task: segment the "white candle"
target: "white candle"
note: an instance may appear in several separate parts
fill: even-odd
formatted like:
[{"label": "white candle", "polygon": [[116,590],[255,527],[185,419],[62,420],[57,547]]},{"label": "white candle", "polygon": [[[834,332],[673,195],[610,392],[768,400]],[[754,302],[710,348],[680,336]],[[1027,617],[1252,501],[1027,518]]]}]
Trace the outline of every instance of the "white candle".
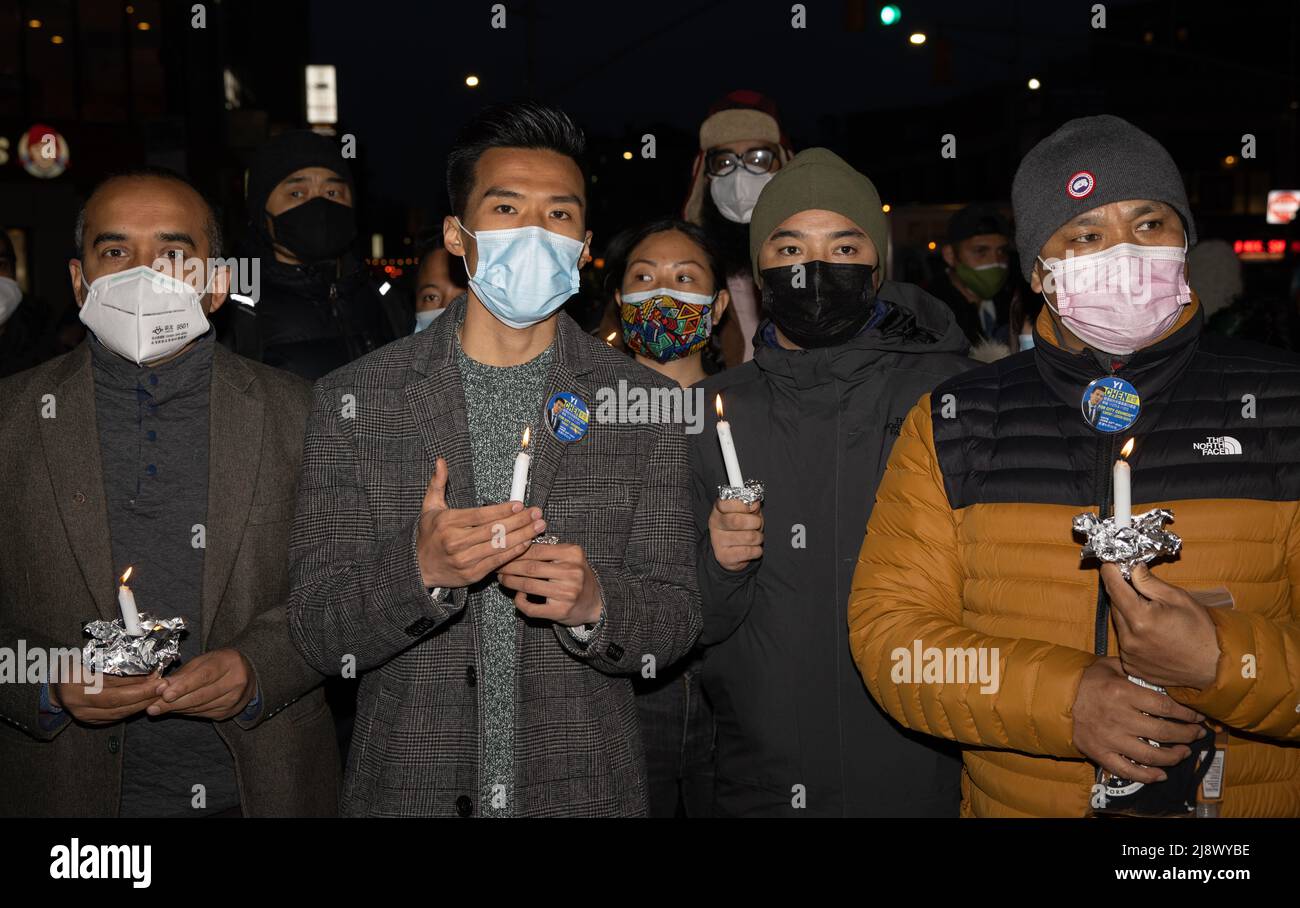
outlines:
[{"label": "white candle", "polygon": [[133,593],[126,582],[133,569],[129,567],[122,577],[118,595],[118,602],[126,632],[133,636],[142,636],[143,632],[140,626],[138,612]]},{"label": "white candle", "polygon": [[717,434],[728,478],[728,485],[732,487],[744,487],[744,481],[731,432],[729,423],[721,418],[723,413],[720,395],[716,396],[715,404],[719,420],[716,427]]},{"label": "white candle", "polygon": [[527,452],[530,430],[526,427],[523,434],[521,450],[515,459],[510,496],[508,500],[524,502],[527,484],[530,462],[530,457]]},{"label": "white candle", "polygon": [[1113,480],[1114,518],[1116,527],[1132,527],[1131,480],[1131,470],[1126,458],[1131,453],[1135,439],[1129,439],[1121,451],[1121,456],[1114,464],[1112,476]]}]

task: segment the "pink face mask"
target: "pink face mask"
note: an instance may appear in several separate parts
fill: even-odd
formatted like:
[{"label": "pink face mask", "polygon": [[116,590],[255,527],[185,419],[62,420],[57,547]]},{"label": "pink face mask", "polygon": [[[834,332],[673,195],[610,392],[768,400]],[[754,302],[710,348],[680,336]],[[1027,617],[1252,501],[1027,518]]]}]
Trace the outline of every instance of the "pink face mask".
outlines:
[{"label": "pink face mask", "polygon": [[1113,354],[1126,355],[1146,346],[1164,334],[1175,322],[1182,307],[1191,302],[1191,291],[1184,277],[1186,248],[1121,243],[1100,252],[1047,262],[1039,259],[1050,271],[1049,284],[1043,290],[1055,290],[1056,311],[1065,326],[1089,346]]}]

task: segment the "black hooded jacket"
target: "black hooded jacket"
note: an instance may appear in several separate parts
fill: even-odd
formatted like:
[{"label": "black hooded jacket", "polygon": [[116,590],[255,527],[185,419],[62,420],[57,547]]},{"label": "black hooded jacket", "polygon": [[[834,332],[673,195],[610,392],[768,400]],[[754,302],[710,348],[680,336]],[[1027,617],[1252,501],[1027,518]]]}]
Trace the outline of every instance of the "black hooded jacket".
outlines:
[{"label": "black hooded jacket", "polygon": [[[948,378],[978,365],[965,357],[969,345],[947,306],[913,285],[885,282],[877,295],[889,309],[880,324],[841,346],[799,352],[764,343],[765,322],[755,338],[755,360],[704,381],[709,424],[692,441],[694,503],[699,531],[698,571],[704,619],[704,685],[717,721],[716,810],[721,815],[816,816],[957,816],[959,763],[944,743],[905,731],[874,704],[855,666],[848,643],[846,602],[877,486],[904,417],[921,396]],[[763,556],[738,573],[724,570],[713,557],[706,521],[726,476],[716,435],[713,399],[720,392],[745,477],[765,482]]]},{"label": "black hooded jacket", "polygon": [[413,316],[406,316],[395,288],[382,295],[354,256],[347,254],[340,260],[297,266],[278,262],[268,248],[259,248],[253,253],[260,256],[260,295],[254,305],[233,301],[221,327],[222,342],[236,353],[291,372],[312,381],[409,332],[413,326]]}]

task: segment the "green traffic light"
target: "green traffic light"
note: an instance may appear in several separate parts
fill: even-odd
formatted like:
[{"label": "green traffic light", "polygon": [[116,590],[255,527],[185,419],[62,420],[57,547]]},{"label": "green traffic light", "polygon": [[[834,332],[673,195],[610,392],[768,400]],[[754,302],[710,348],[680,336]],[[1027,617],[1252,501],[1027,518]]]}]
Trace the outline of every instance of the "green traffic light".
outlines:
[{"label": "green traffic light", "polygon": [[892,4],[881,7],[879,15],[882,24],[888,26],[895,24],[901,17],[901,12],[898,6]]}]

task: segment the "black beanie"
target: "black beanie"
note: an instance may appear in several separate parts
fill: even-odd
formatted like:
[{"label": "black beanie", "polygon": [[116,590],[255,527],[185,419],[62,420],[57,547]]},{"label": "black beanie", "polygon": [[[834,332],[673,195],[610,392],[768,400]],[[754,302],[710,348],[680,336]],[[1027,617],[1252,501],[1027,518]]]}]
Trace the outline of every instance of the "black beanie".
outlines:
[{"label": "black beanie", "polygon": [[272,138],[259,148],[248,172],[246,198],[249,217],[261,233],[264,223],[263,214],[269,195],[280,182],[295,171],[310,167],[321,167],[334,171],[352,188],[353,183],[351,171],[346,159],[342,157],[339,141],[308,130],[299,130],[280,134]]}]

